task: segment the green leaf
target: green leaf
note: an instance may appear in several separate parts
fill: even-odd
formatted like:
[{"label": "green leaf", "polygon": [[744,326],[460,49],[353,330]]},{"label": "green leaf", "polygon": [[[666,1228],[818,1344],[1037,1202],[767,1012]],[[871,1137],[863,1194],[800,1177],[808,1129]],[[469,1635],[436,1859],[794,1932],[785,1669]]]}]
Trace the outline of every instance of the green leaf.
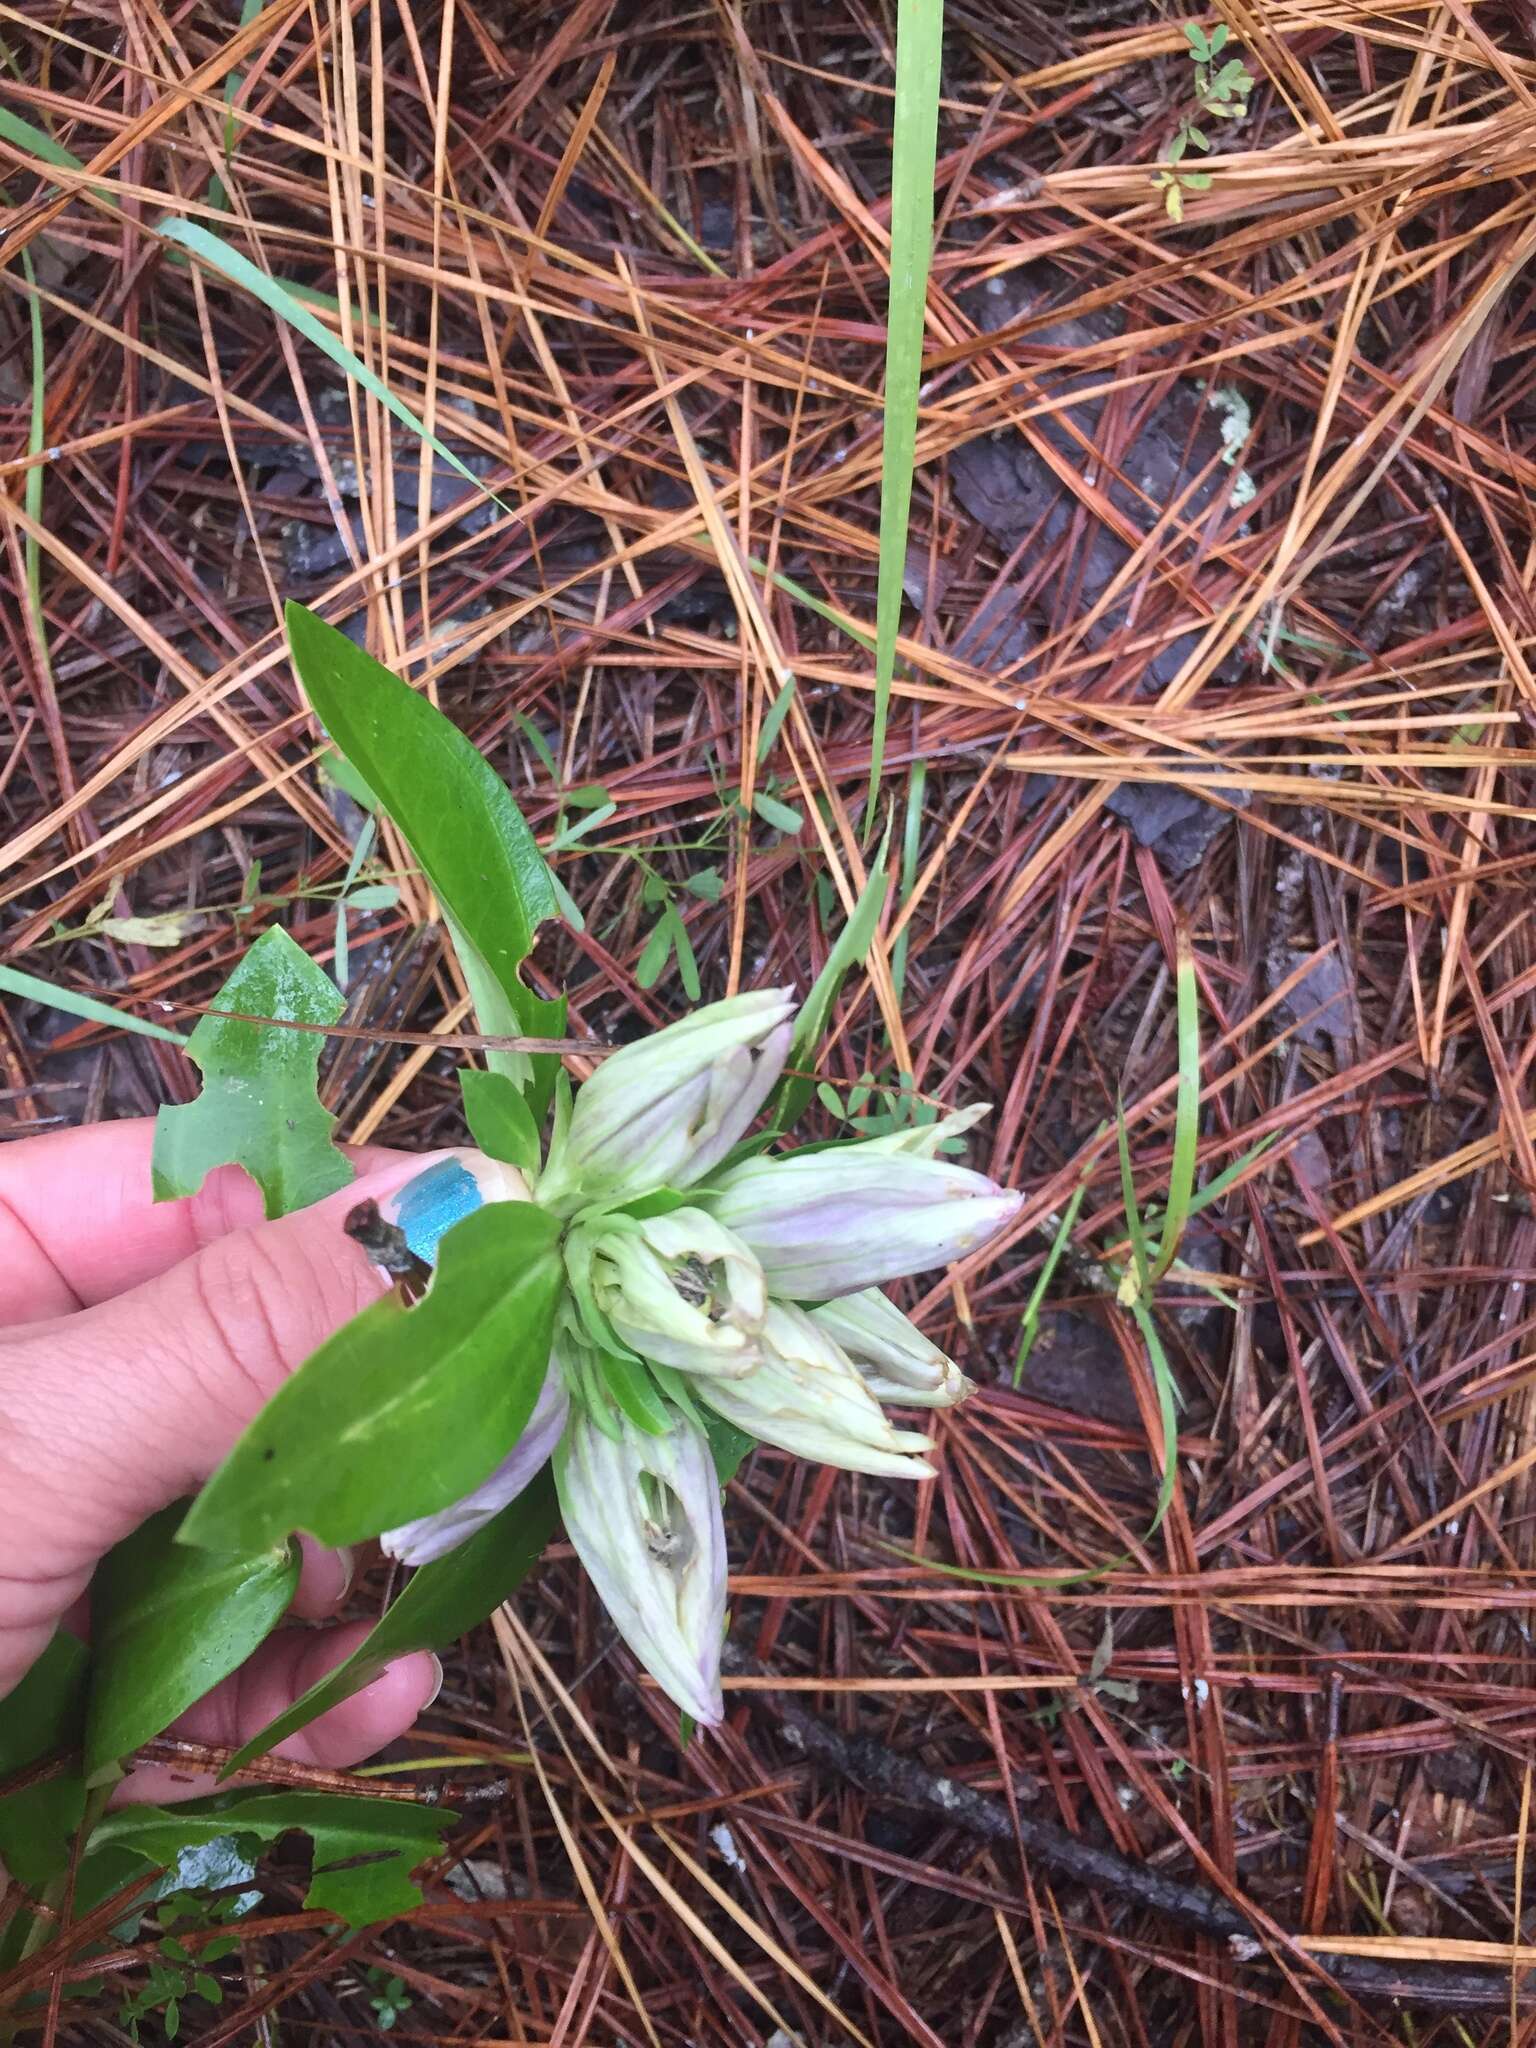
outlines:
[{"label": "green leaf", "polygon": [[1148,1538],[1159,1530],[1171,1503],[1177,1478],[1177,1386],[1165,1351],[1146,1301],[1138,1299],[1131,1304],[1131,1312],[1146,1346],[1157,1397],[1162,1438],[1162,1470],[1154,1515],[1147,1532]]},{"label": "green leaf", "polygon": [[333,964],[337,984],[345,992],[349,983],[349,966],[347,910],[349,901],[357,901],[362,892],[354,892],[354,886],[373,846],[377,831],[377,819],[370,814],[365,820],[353,848],[343,880],[335,914],[335,938]]},{"label": "green leaf", "polygon": [[173,1540],[186,1505],[178,1502],[157,1515],[109,1553],[92,1584],[92,1662],[84,1764],[88,1780],[168,1727],[178,1715],[236,1668],[265,1639],[288,1606],[298,1579],[299,1559],[286,1543],[250,1554],[188,1549]]},{"label": "green leaf", "polygon": [[78,171],[84,168],[82,161],[47,132],[0,103],[0,138],[43,161],[57,167]]},{"label": "green leaf", "polygon": [[[560,915],[549,869],[529,827],[505,786],[476,748],[431,702],[306,608],[290,602],[285,614],[294,665],[317,715],[404,835],[444,907],[483,1030],[492,1035],[557,1035],[563,1026],[564,1003],[540,1001],[519,976],[541,924]],[[489,1063],[519,1082],[526,1071],[522,1055],[491,1054]],[[554,1056],[534,1062],[543,1090],[553,1083]]]},{"label": "green leaf", "polygon": [[669,903],[648,936],[635,968],[635,978],[639,986],[645,989],[654,987],[665,968],[673,947],[676,914]]},{"label": "green leaf", "polygon": [[702,986],[693,945],[682,917],[674,907],[669,907],[669,914],[673,921],[673,939],[679,974],[686,995],[691,1002],[698,1003],[702,997]]},{"label": "green leaf", "polygon": [[330,782],[348,795],[363,809],[371,813],[379,809],[378,800],[365,779],[343,754],[332,747],[321,756],[318,764],[321,780]]},{"label": "green leaf", "polygon": [[[231,166],[237,141],[237,129],[233,111],[226,111],[223,133],[223,158],[226,169]],[[222,178],[215,174],[210,180],[206,197],[209,207],[218,211],[228,212],[228,195]],[[231,70],[224,82],[223,97],[226,109],[232,109],[233,103],[244,83],[244,72]],[[243,29],[260,11],[264,0],[243,0],[239,23]]]},{"label": "green leaf", "polygon": [[617,810],[617,804],[608,801],[591,810],[574,826],[562,820],[551,844],[551,852],[565,853],[578,846],[587,837],[602,826]]},{"label": "green leaf", "polygon": [[511,1448],[529,1418],[547,1367],[554,1315],[562,1284],[558,1221],[529,1203],[495,1202],[463,1218],[442,1239],[435,1281],[419,1305],[407,1310],[393,1292],[342,1327],[273,1396],[199,1495],[178,1535],[181,1542],[226,1550],[262,1548],[302,1528],[324,1543],[349,1544],[450,1505],[481,1483]]},{"label": "green leaf", "polygon": [[[0,137],[52,166],[78,172],[84,170],[84,161],[40,128],[0,104]],[[303,306],[316,306],[340,315],[340,302],[335,294],[293,280],[266,279],[273,296],[273,309],[298,326],[313,316],[303,313]],[[160,224],[168,239],[192,248],[194,235],[198,238],[197,251],[232,278],[240,265],[255,270],[214,231],[183,221],[167,221]],[[364,381],[371,374],[332,336],[330,347],[318,342],[350,375],[354,366]],[[96,198],[115,211],[118,207],[110,186],[97,184],[89,187]],[[222,183],[216,177],[209,185],[209,204],[222,209],[224,204]],[[181,248],[172,248],[166,260],[182,269],[188,267],[188,258]],[[417,432],[424,432],[419,422],[396,399],[393,403]],[[247,1],[242,22],[261,10]],[[378,315],[369,312],[366,323],[375,329],[381,325]],[[226,92],[237,89],[240,73],[232,73]],[[352,317],[360,322],[362,314],[353,306]]]},{"label": "green leaf", "polygon": [[601,1351],[596,1354],[598,1370],[608,1391],[617,1405],[637,1428],[648,1435],[665,1436],[672,1427],[674,1418],[657,1391],[648,1369],[638,1357],[613,1351]]},{"label": "green leaf", "polygon": [[186,1035],[169,1027],[142,1019],[102,1002],[11,967],[0,966],[0,992],[24,1000],[37,1001],[66,1014],[171,1044],[184,1045],[188,1043]]},{"label": "green leaf", "polygon": [[[86,1741],[86,1775],[99,1781],[117,1760],[151,1738],[244,1661],[281,1618],[297,1582],[298,1559],[285,1542],[243,1551],[193,1551],[174,1541],[185,1504],[166,1509],[112,1551],[98,1571],[93,1588],[94,1646]],[[350,1167],[329,1141],[334,1122],[314,1098],[320,1036],[207,1017],[198,1026],[188,1050],[204,1069],[206,1086],[196,1105],[162,1111],[155,1149],[156,1192],[192,1192],[209,1166],[235,1157],[263,1187],[269,1216],[304,1206],[349,1179]],[[340,1011],[341,1001],[325,975],[283,932],[274,929],[257,941],[221,991],[218,1007],[330,1023]]]},{"label": "green leaf", "polygon": [[1263,1137],[1196,1192],[1190,1201],[1189,1214],[1193,1216],[1223,1197],[1227,1191],[1247,1170],[1255,1161],[1279,1142],[1282,1136],[1281,1132],[1273,1132]]},{"label": "green leaf", "polygon": [[[0,1708],[0,1782],[58,1751],[68,1752],[78,1744],[84,1709],[87,1652],[78,1639],[60,1630]],[[0,1799],[0,1863],[24,1888],[37,1893],[68,1867],[74,1835],[83,1817],[86,1793],[82,1777],[73,1771],[19,1788]],[[0,1964],[10,1960],[4,1938],[0,1935]]]},{"label": "green leaf", "polygon": [[659,1188],[616,1205],[612,1213],[637,1220],[647,1220],[653,1217],[669,1214],[681,1207],[689,1206],[694,1198],[690,1193],[668,1188]]},{"label": "green leaf", "polygon": [[1204,54],[1208,57],[1214,57],[1226,46],[1230,35],[1230,30],[1227,24],[1223,22],[1216,27],[1211,34]]},{"label": "green leaf", "polygon": [[775,829],[787,834],[797,834],[803,829],[804,821],[802,813],[765,792],[759,791],[754,794],[753,809],[757,816]]},{"label": "green leaf", "polygon": [[[830,1010],[845,977],[854,964],[866,956],[873,941],[885,902],[889,879],[884,867],[885,853],[883,846],[852,912],[798,1014],[788,1062],[790,1067],[806,1067],[814,1059]],[[779,1133],[790,1128],[810,1103],[815,1082],[810,1074],[793,1074],[780,1083],[772,1124]]]},{"label": "green leaf", "polygon": [[480,1150],[529,1174],[538,1172],[541,1156],[538,1128],[522,1094],[504,1074],[465,1069],[458,1074],[466,1117],[473,1140]]},{"label": "green leaf", "polygon": [[[157,1116],[151,1178],[156,1201],[195,1195],[210,1170],[227,1162],[241,1165],[262,1188],[268,1218],[307,1206],[348,1183],[354,1169],[331,1142],[336,1119],[317,1101],[316,1080],[323,1035],[313,1031],[269,1028],[263,1023],[209,1015],[199,1020],[186,1051],[203,1072],[204,1088],[195,1103],[162,1108]],[[254,943],[222,987],[214,1007],[259,1020],[329,1025],[341,1015],[343,1000],[328,977],[287,934],[275,926]]]},{"label": "green leaf", "polygon": [[943,0],[898,0],[891,206],[890,286],[888,303],[877,596],[874,721],[871,742],[869,789],[871,825],[880,782],[903,594],[931,248],[943,26]]},{"label": "green leaf", "polygon": [[547,1467],[516,1499],[454,1551],[414,1572],[398,1597],[357,1650],[247,1744],[230,1763],[228,1770],[239,1769],[370,1683],[390,1660],[412,1652],[438,1649],[467,1634],[507,1598],[537,1562],[555,1526],[557,1510],[552,1480]]},{"label": "green leaf", "polygon": [[[236,1833],[270,1845],[293,1831],[308,1833],[314,1844],[313,1876],[304,1900],[306,1908],[330,1912],[350,1927],[362,1927],[400,1916],[421,1903],[420,1889],[409,1879],[411,1870],[437,1849],[443,1832],[458,1816],[448,1810],[396,1800],[333,1793],[234,1791],[172,1809],[138,1806],[107,1814],[92,1834],[90,1849],[127,1851],[153,1867],[170,1869],[188,1846]],[[350,1868],[335,1867],[355,1859],[369,1859]]]},{"label": "green leaf", "polygon": [[706,1407],[700,1413],[716,1468],[717,1476],[723,1488],[732,1478],[746,1457],[755,1446],[757,1439]]},{"label": "green leaf", "polygon": [[771,705],[761,724],[757,746],[757,762],[760,767],[770,754],[795,695],[796,679],[791,675]]},{"label": "green leaf", "polygon": [[367,911],[387,910],[397,906],[401,897],[397,885],[389,883],[370,883],[351,888],[346,893],[345,902],[347,907]]},{"label": "green leaf", "polygon": [[543,766],[552,783],[557,783],[560,779],[555,760],[547,741],[543,735],[526,714],[514,707],[512,716]]},{"label": "green leaf", "polygon": [[708,866],[692,873],[684,879],[682,886],[691,893],[709,902],[717,902],[721,900],[723,889],[723,878],[718,867]]},{"label": "green leaf", "polygon": [[1208,61],[1212,53],[1212,47],[1203,29],[1198,24],[1187,22],[1182,25],[1183,32],[1189,44],[1192,55],[1201,62]]}]

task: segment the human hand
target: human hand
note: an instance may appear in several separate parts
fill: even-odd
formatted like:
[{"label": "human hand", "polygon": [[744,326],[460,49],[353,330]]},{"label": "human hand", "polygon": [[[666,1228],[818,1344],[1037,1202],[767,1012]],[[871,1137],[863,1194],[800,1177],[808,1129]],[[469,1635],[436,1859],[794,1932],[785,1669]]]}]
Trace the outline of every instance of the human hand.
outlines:
[{"label": "human hand", "polygon": [[[100,1558],[150,1515],[199,1487],[282,1380],[340,1325],[377,1298],[390,1283],[343,1232],[345,1216],[365,1195],[379,1200],[420,1173],[429,1159],[370,1148],[358,1154],[359,1180],[312,1208],[266,1223],[259,1188],[237,1167],[216,1170],[196,1197],[158,1205],[150,1200],[151,1120],[98,1124],[0,1147],[0,1699],[16,1685],[84,1595]],[[369,1629],[362,1624],[279,1631],[174,1725],[184,1739],[238,1747],[354,1651]],[[277,1747],[275,1754],[330,1769],[355,1763],[403,1733],[435,1695],[442,1674],[431,1655],[402,1656],[368,1686]],[[335,1613],[353,1575],[349,1556],[305,1540],[293,1616],[311,1622]],[[181,1800],[214,1790],[214,1778],[149,1763],[128,1772],[116,1800]]]}]

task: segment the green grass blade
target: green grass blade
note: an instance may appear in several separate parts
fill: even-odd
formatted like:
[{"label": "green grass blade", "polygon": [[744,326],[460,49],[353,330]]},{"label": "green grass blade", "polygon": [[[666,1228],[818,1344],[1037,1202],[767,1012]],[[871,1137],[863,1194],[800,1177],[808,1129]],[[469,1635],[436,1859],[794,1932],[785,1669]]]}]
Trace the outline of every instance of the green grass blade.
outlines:
[{"label": "green grass blade", "polygon": [[[1162,1473],[1153,1516],[1142,1539],[1143,1544],[1158,1532],[1171,1505],[1177,1478],[1177,1389],[1168,1359],[1151,1314],[1140,1300],[1129,1305],[1146,1348],[1156,1393],[1162,1439]],[[1087,1583],[1104,1577],[1132,1560],[1128,1550],[1096,1566],[1065,1574],[1023,1574],[947,1564],[887,1543],[880,1545],[909,1563],[948,1578],[974,1583],[1021,1588],[1057,1588]]]},{"label": "green grass blade", "polygon": [[[1145,1228],[1136,1200],[1127,1126],[1122,1102],[1117,1101],[1117,1144],[1123,1201],[1128,1235],[1132,1250],[1135,1295],[1143,1299],[1150,1293],[1151,1282],[1149,1252]],[[1128,1289],[1122,1288],[1122,1305],[1128,1305],[1134,1297]]]},{"label": "green grass blade", "polygon": [[[754,574],[771,578],[773,586],[809,609],[851,639],[866,652],[873,654],[876,642],[862,631],[846,614],[817,596],[797,581],[780,571],[770,571],[766,562],[750,555],[746,561]],[[709,534],[701,532],[691,537],[696,543],[709,544]]]},{"label": "green grass blade", "polygon": [[1131,1311],[1146,1347],[1155,1385],[1163,1438],[1162,1476],[1155,1512],[1147,1533],[1149,1538],[1159,1529],[1171,1503],[1177,1476],[1177,1389],[1165,1350],[1145,1301],[1131,1303]]},{"label": "green grass blade", "polygon": [[882,765],[900,619],[914,462],[925,309],[931,250],[943,21],[943,0],[899,0],[893,145],[891,244],[884,407],[875,668],[875,700],[867,829],[872,831]]},{"label": "green grass blade", "polygon": [[1012,1383],[1016,1391],[1020,1386],[1023,1370],[1038,1335],[1040,1307],[1074,1228],[1087,1191],[1087,1168],[1063,1215],[1023,1313]]},{"label": "green grass blade", "polygon": [[[84,170],[83,161],[42,129],[0,104],[0,137],[42,161],[63,169],[79,172]],[[335,294],[291,280],[281,280],[280,289],[299,302],[340,314],[340,302]],[[225,259],[220,265],[228,275],[231,264],[243,261],[214,231],[200,228],[199,233],[224,254]],[[215,177],[210,186],[210,205],[223,205],[223,183]],[[97,185],[90,188],[98,199],[116,210],[116,203],[108,187]],[[169,260],[184,268],[188,258],[180,251],[173,251]],[[367,315],[368,324],[376,328],[382,325],[376,313]],[[227,98],[239,87],[240,74],[234,74]],[[351,308],[353,319],[360,321],[364,318],[355,306]],[[253,10],[249,4],[242,16],[242,25]]]},{"label": "green grass blade", "polygon": [[[228,243],[198,223],[179,217],[162,218],[156,230],[162,238],[180,246],[247,292],[322,352],[343,374],[355,381],[480,493],[485,491],[484,481],[421,421],[415,413],[301,302],[306,293],[269,275]],[[505,511],[512,510],[492,493],[487,493]]]},{"label": "green grass blade", "polygon": [[[866,957],[873,942],[885,900],[889,879],[885,869],[884,846],[872,864],[867,882],[797,1016],[788,1064],[792,1069],[807,1067],[814,1061],[825,1024],[843,980],[854,965]],[[793,1126],[813,1097],[814,1081],[807,1073],[793,1072],[781,1082],[771,1112],[772,1129],[780,1134]]]},{"label": "green grass blade", "polygon": [[66,1014],[172,1044],[181,1045],[187,1043],[185,1034],[138,1017],[70,989],[58,986],[17,969],[0,966],[0,992],[20,999],[38,1001]]},{"label": "green grass blade", "polygon": [[1279,1142],[1280,1133],[1274,1131],[1258,1141],[1196,1193],[1190,1201],[1188,1215],[1193,1216],[1220,1199],[1257,1159]]},{"label": "green grass blade", "polygon": [[[904,907],[911,895],[916,882],[927,774],[927,762],[918,759],[912,766],[908,784],[899,881],[898,909]],[[897,1007],[903,1002],[909,945],[910,928],[904,928],[897,937],[891,954],[891,973]]]},{"label": "green grass blade", "polygon": [[[21,262],[28,289],[31,378],[28,453],[34,459],[26,474],[23,490],[24,509],[35,526],[42,524],[45,474],[45,466],[38,459],[46,447],[46,370],[42,308],[30,249],[21,250]],[[23,538],[24,586],[38,658],[51,695],[53,691],[53,668],[41,591],[41,549],[35,534],[29,531]]]},{"label": "green grass blade", "polygon": [[[223,95],[226,110],[223,134],[223,157],[226,170],[231,166],[237,142],[237,127],[233,112],[233,103],[244,81],[244,72],[234,71],[226,78]],[[210,181],[207,194],[207,204],[217,211],[228,211],[228,194],[222,178],[216,174]],[[261,10],[264,0],[244,0],[238,26],[245,29]]]},{"label": "green grass blade", "polygon": [[[39,160],[59,168],[78,172],[84,169],[83,161],[44,130],[0,104],[0,137]],[[106,196],[104,187],[93,187],[99,196]]]},{"label": "green grass blade", "polygon": [[1177,935],[1176,982],[1178,1066],[1174,1138],[1167,1206],[1151,1276],[1154,1281],[1166,1274],[1174,1260],[1191,1211],[1197,1165],[1200,1085],[1200,1033],[1198,992],[1191,940],[1181,925]]}]

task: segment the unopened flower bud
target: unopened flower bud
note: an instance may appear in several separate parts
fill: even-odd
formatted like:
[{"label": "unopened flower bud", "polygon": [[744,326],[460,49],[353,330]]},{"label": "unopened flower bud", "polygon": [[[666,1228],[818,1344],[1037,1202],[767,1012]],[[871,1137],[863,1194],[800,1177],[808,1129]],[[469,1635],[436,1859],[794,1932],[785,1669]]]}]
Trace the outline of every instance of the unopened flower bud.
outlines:
[{"label": "unopened flower bud", "polygon": [[539,1199],[546,1203],[564,1203],[579,1195],[591,1199],[639,1194],[661,1186],[685,1188],[715,1167],[743,1136],[777,1080],[790,1046],[794,1000],[789,989],[748,993],[707,1006],[675,1024],[612,1053],[578,1092],[568,1129],[540,1180]]},{"label": "unopened flower bud", "polygon": [[956,1405],[975,1389],[951,1358],[928,1340],[911,1320],[879,1290],[872,1288],[828,1302],[809,1311],[812,1321],[838,1345],[860,1374],[875,1399],[902,1405],[939,1408]]},{"label": "unopened flower bud", "polygon": [[579,1403],[556,1453],[554,1473],[567,1534],[622,1636],[672,1700],[702,1725],[717,1725],[723,1714],[719,1675],[725,1616],[727,1564],[719,1485],[707,1439],[681,1415],[665,1436],[645,1435],[617,1410],[608,1419],[612,1435]]},{"label": "unopened flower bud", "polygon": [[932,1469],[923,1459],[931,1447],[925,1435],[897,1429],[885,1415],[852,1364],[829,1335],[800,1308],[770,1302],[760,1337],[761,1362],[741,1379],[701,1378],[697,1383],[698,1396],[740,1429],[791,1453],[848,1470],[893,1476],[932,1477]]},{"label": "unopened flower bud", "polygon": [[877,1139],[826,1150],[749,1160],[729,1171],[701,1202],[755,1253],[773,1293],[802,1301],[825,1300],[945,1264],[982,1244],[1016,1214],[1024,1198],[976,1172]]}]

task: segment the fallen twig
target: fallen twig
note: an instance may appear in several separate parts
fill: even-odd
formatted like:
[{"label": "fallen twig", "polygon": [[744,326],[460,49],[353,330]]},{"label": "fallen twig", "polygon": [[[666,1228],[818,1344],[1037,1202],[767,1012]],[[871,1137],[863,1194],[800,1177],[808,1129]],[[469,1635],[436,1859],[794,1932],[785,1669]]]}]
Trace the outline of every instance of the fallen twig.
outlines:
[{"label": "fallen twig", "polygon": [[[1274,1941],[1265,1932],[1263,1914],[1242,1910],[1212,1888],[1166,1874],[1089,1843],[1054,1824],[1014,1811],[1003,1801],[895,1753],[870,1736],[845,1733],[810,1714],[783,1693],[755,1692],[743,1695],[753,1710],[776,1723],[784,1740],[810,1761],[825,1766],[882,1801],[923,1811],[990,1842],[1019,1849],[1091,1889],[1126,1900],[1227,1944],[1229,1956],[1240,1963],[1279,1966]],[[1491,1969],[1307,1954],[1305,1960],[1352,1997],[1392,2000],[1440,2013],[1507,2009],[1512,1991],[1508,1973]],[[727,1653],[732,1669],[757,1669],[739,1653]]]}]

